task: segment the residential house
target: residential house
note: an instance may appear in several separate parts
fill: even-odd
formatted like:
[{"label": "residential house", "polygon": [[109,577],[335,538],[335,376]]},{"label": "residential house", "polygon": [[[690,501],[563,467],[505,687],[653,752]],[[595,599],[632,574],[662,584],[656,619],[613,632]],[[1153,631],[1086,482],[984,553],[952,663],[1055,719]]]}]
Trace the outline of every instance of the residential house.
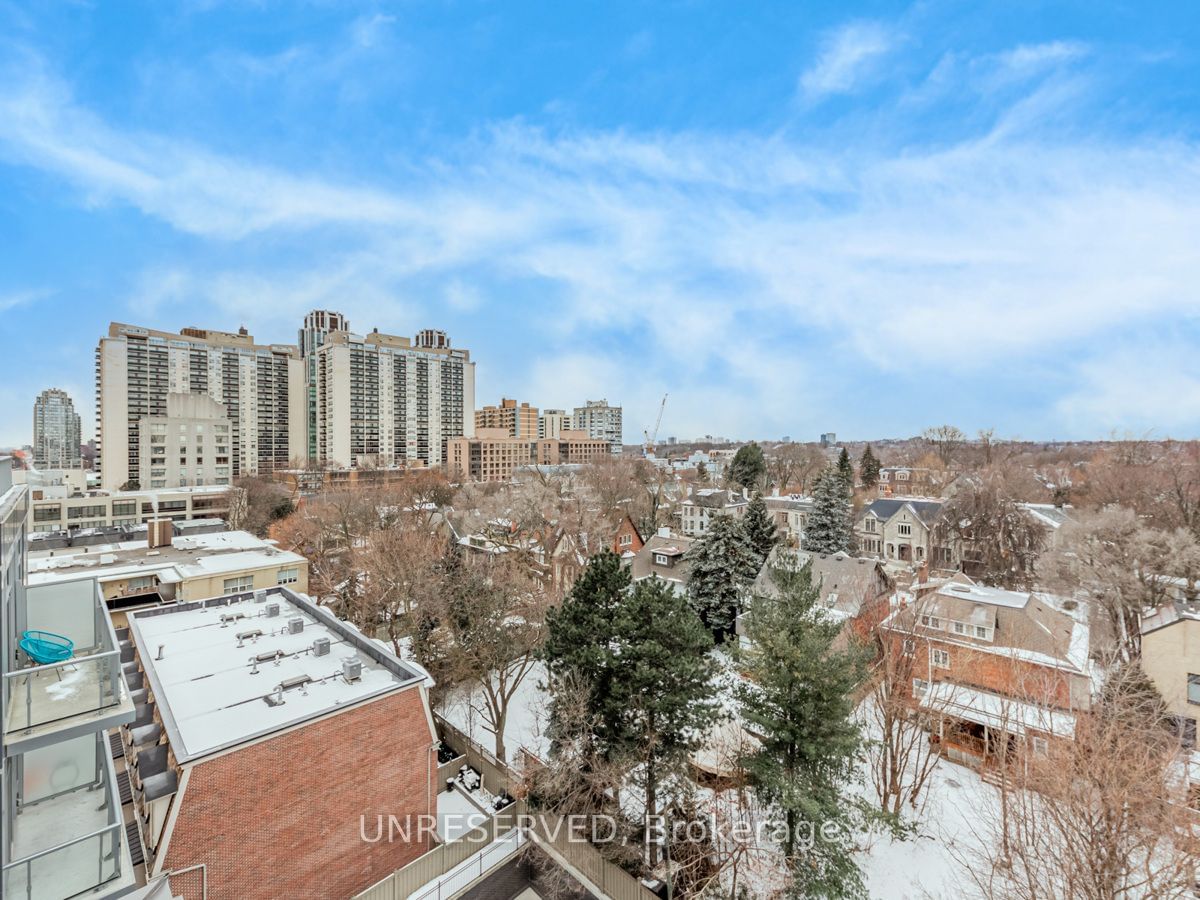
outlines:
[{"label": "residential house", "polygon": [[941,493],[943,473],[929,468],[901,466],[891,466],[881,468],[877,485],[878,496],[882,498],[901,497],[937,497]]},{"label": "residential house", "polygon": [[694,545],[694,539],[673,534],[665,527],[647,540],[641,550],[631,560],[631,578],[635,582],[652,577],[658,577],[668,582],[678,592],[686,592],[690,573],[690,565],[685,558],[686,553]]},{"label": "residential house", "polygon": [[1192,750],[1191,778],[1194,792],[1200,800],[1200,753],[1197,749],[1197,722],[1200,717],[1200,602],[1193,600],[1171,600],[1143,620],[1141,643],[1141,667],[1161,694],[1185,747]]},{"label": "residential house", "polygon": [[732,490],[716,489],[697,489],[680,506],[682,530],[686,536],[697,537],[704,534],[713,518],[723,515],[738,519],[743,518],[750,502],[743,494]]},{"label": "residential house", "polygon": [[[786,547],[776,547],[751,587],[754,594],[777,596],[779,588],[773,573],[776,568],[798,569],[806,565],[811,566],[813,580],[819,587],[821,594],[820,605],[831,618],[850,625],[844,632],[847,638],[852,634],[865,641],[870,640],[872,632],[890,611],[890,600],[895,590],[895,583],[879,560],[871,558],[855,558],[843,552],[832,554],[818,554]],[[744,613],[738,617],[736,630],[739,637],[744,635],[746,622]]]},{"label": "residential house", "polygon": [[1072,516],[1073,508],[1068,505],[1061,505],[1042,503],[1021,503],[1017,506],[1024,511],[1032,520],[1043,526],[1046,532],[1048,548],[1057,548],[1060,544],[1061,529],[1063,525],[1074,521]]},{"label": "residential house", "polygon": [[803,539],[808,519],[813,509],[812,498],[797,494],[775,495],[764,498],[768,511],[777,528],[777,532],[786,545],[794,548],[802,546]]},{"label": "residential house", "polygon": [[871,502],[861,513],[856,528],[856,537],[859,550],[862,554],[875,556],[885,561],[918,566],[927,561],[936,568],[952,568],[958,563],[954,548],[935,544],[935,528],[943,507],[939,501],[910,499],[878,499]]},{"label": "residential house", "polygon": [[914,596],[891,613],[881,626],[895,659],[905,660],[910,665],[912,700],[929,714],[935,740],[948,758],[980,768],[997,759],[1045,753],[1051,740],[1073,740],[1076,716],[1090,709],[1093,690],[1093,667],[1086,610],[1060,598],[1038,593],[1020,593],[980,585],[960,572],[949,579],[914,585]]}]

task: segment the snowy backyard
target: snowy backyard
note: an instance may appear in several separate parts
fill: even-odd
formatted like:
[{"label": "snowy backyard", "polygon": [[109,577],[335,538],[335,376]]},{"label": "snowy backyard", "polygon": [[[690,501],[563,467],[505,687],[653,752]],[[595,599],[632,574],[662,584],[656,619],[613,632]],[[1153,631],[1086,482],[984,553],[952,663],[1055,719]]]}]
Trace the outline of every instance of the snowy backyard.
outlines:
[{"label": "snowy backyard", "polygon": [[[971,885],[963,864],[970,859],[981,810],[994,807],[999,802],[997,789],[983,782],[975,771],[944,760],[938,763],[929,781],[913,834],[899,841],[886,834],[863,835],[858,859],[871,897],[880,900],[923,900],[927,898],[958,898],[969,895]],[[550,746],[545,734],[550,697],[539,688],[546,675],[539,663],[522,682],[510,705],[505,737],[510,763],[516,763],[522,746],[544,759]],[[461,690],[446,700],[440,710],[447,720],[485,748],[493,749],[495,738],[481,713],[481,692]],[[732,673],[726,659],[722,657],[723,670],[719,680],[724,698],[737,675]],[[856,788],[868,803],[876,802],[864,765],[863,782]],[[732,702],[724,702],[727,711],[732,711]],[[701,796],[713,796],[709,791],[701,791]],[[720,805],[723,799],[713,798]]]}]

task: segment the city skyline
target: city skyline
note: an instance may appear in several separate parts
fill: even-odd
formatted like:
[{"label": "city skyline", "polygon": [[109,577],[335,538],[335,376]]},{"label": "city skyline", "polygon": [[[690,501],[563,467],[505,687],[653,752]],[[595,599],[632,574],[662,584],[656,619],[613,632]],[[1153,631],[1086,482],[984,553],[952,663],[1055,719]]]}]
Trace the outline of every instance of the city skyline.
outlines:
[{"label": "city skyline", "polygon": [[111,320],[177,332],[184,326],[251,332],[260,343],[291,343],[309,309],[340,310],[357,332],[444,329],[478,361],[477,406],[513,396],[550,409],[604,396],[624,407],[625,441],[636,443],[670,393],[660,435],[904,437],[941,422],[1022,438],[1099,439],[1124,430],[1185,438],[1200,433],[1200,365],[1189,351],[1199,335],[1195,236],[1200,230],[1198,23],[1182,3],[1145,10],[1018,4],[957,11],[944,4],[873,3],[865,12],[710,4],[540,13],[467,4],[451,10],[310,7],[284,18],[270,8],[191,2],[177,11],[0,7],[0,194],[12,232],[0,253],[0,327],[9,341],[0,396],[0,444],[26,444],[33,399],[51,384],[75,397],[85,440],[94,433],[92,353]]}]

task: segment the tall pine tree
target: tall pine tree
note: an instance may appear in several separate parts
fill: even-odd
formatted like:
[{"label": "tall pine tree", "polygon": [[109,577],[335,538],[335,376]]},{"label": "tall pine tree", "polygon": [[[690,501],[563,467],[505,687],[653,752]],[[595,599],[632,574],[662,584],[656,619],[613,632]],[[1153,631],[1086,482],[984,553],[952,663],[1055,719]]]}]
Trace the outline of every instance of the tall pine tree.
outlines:
[{"label": "tall pine tree", "polygon": [[808,516],[803,545],[804,549],[818,553],[835,553],[841,551],[849,552],[853,542],[852,511],[849,494],[842,476],[836,468],[828,467],[817,479],[813,495],[813,512]]},{"label": "tall pine tree", "polygon": [[688,595],[694,609],[719,642],[732,633],[739,605],[746,589],[762,567],[758,554],[740,523],[725,515],[713,517],[705,532],[688,551],[685,557],[689,564]]},{"label": "tall pine tree", "polygon": [[868,443],[860,459],[859,470],[860,479],[864,487],[873,488],[878,484],[881,466],[878,459],[873,453],[871,446]]},{"label": "tall pine tree", "polygon": [[622,672],[616,686],[615,699],[619,700],[620,750],[629,758],[640,760],[646,817],[658,816],[660,787],[667,773],[683,773],[688,753],[695,749],[719,715],[719,705],[713,694],[712,684],[717,665],[708,652],[712,647],[712,638],[685,598],[663,579],[651,578],[638,581],[622,606],[615,646]]},{"label": "tall pine tree", "polygon": [[859,727],[852,719],[855,692],[865,675],[865,656],[857,646],[837,651],[834,646],[842,625],[825,615],[820,603],[820,586],[813,583],[811,566],[782,567],[771,570],[779,590],[775,596],[754,596],[745,625],[751,648],[737,653],[747,676],[735,691],[741,716],[762,746],[742,762],[759,799],[765,803],[781,827],[782,845],[793,878],[792,895],[807,898],[866,897],[861,874],[853,858],[854,832],[866,822],[866,806],[852,791],[862,744]]},{"label": "tall pine tree", "polygon": [[765,501],[760,495],[756,495],[750,502],[742,522],[742,526],[750,543],[758,556],[760,567],[767,559],[771,551],[779,541],[776,525],[771,519]]},{"label": "tall pine tree", "polygon": [[559,608],[547,612],[547,637],[542,649],[542,656],[549,676],[551,696],[549,729],[552,742],[557,741],[556,689],[569,682],[572,686],[582,686],[588,693],[586,704],[599,733],[594,736],[601,747],[608,747],[616,737],[611,731],[621,701],[614,698],[614,683],[620,676],[621,664],[612,651],[612,641],[618,632],[621,606],[632,585],[629,570],[611,550],[606,549],[592,557]]},{"label": "tall pine tree", "polygon": [[581,717],[575,706],[580,697],[569,692],[585,689],[583,717],[593,732],[585,736],[586,748],[573,747],[569,760],[594,759],[638,763],[648,817],[658,814],[661,783],[668,773],[681,771],[687,754],[715,720],[718,710],[710,688],[716,665],[708,653],[713,640],[687,600],[662,579],[649,578],[630,586],[628,570],[621,567],[618,557],[607,550],[593,558],[558,611],[548,617],[549,633],[543,648],[551,695],[552,762],[559,762],[560,739],[580,740],[574,728]]},{"label": "tall pine tree", "polygon": [[847,450],[844,446],[840,452],[837,463],[837,471],[846,486],[848,492],[852,492],[855,484],[855,472]]},{"label": "tall pine tree", "polygon": [[748,490],[760,488],[765,479],[767,467],[762,449],[755,441],[739,448],[730,464],[728,474],[730,482]]}]

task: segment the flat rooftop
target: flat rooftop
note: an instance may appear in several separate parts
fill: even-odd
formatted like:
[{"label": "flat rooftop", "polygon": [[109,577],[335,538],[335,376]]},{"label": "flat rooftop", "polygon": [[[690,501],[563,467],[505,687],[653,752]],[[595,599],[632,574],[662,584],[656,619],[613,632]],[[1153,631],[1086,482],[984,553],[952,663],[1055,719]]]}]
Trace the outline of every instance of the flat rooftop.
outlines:
[{"label": "flat rooftop", "polygon": [[304,557],[278,548],[271,542],[245,532],[230,531],[187,535],[173,538],[172,544],[151,549],[145,540],[119,542],[30,552],[28,562],[28,583],[32,585],[51,583],[87,576],[102,580],[139,575],[158,574],[161,581],[175,582],[191,578],[294,562],[299,565],[304,562]]},{"label": "flat rooftop", "polygon": [[[177,760],[184,762],[279,731],[284,728],[423,681],[425,672],[402,662],[350,626],[302,596],[282,587],[259,593],[263,600],[250,593],[130,613],[128,624]],[[318,656],[317,641],[328,641],[328,652]],[[359,669],[348,677],[347,666]]]}]

